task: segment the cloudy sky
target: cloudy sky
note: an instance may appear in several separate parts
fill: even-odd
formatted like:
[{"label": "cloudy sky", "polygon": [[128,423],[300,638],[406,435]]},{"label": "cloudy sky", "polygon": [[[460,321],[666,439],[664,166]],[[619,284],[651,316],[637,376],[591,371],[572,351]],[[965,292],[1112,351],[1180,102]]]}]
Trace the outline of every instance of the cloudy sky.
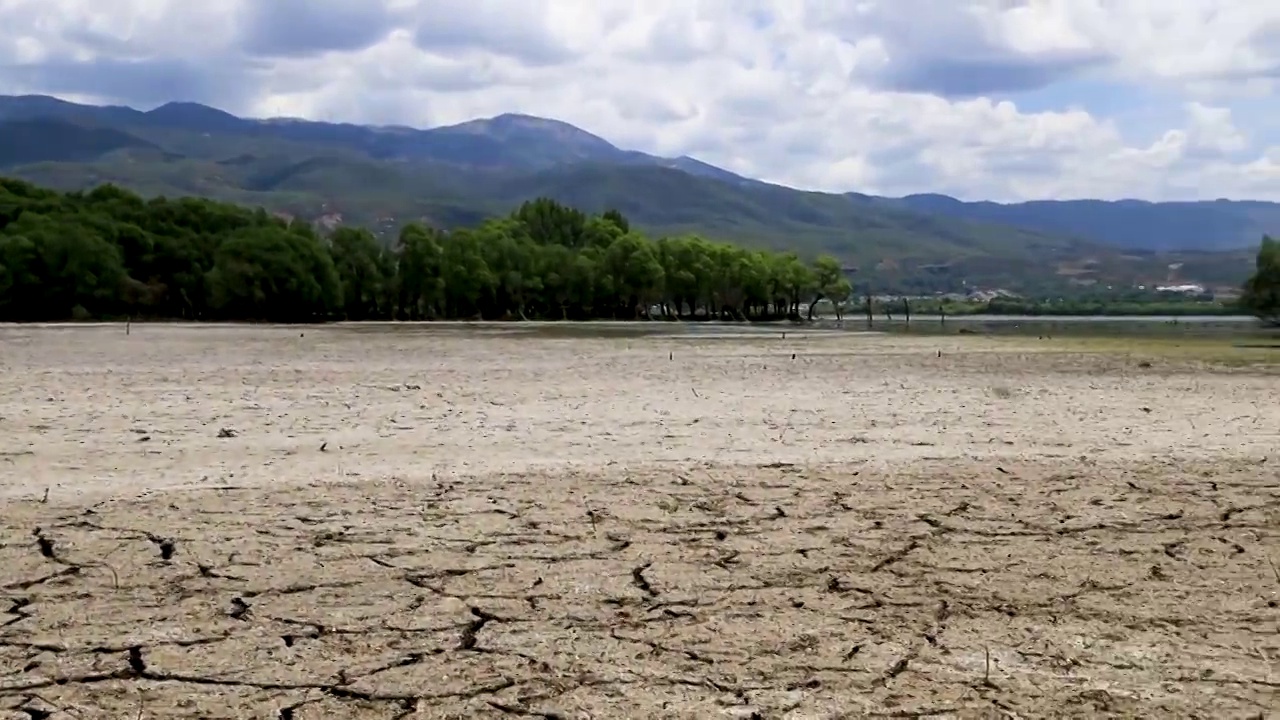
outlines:
[{"label": "cloudy sky", "polygon": [[0,94],[47,93],[70,99],[149,108],[170,100],[195,100],[240,114],[428,127],[516,111],[568,121],[622,146],[665,155],[688,154],[746,175],[806,188],[888,194],[944,192],[968,199],[1103,198],[1193,199],[1218,197],[1280,199],[1280,0],[177,0],[0,0]]}]

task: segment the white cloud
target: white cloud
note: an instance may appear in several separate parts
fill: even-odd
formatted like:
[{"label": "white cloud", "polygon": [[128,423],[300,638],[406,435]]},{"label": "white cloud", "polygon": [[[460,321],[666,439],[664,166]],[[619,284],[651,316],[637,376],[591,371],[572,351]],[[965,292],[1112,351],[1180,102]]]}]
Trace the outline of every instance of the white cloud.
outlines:
[{"label": "white cloud", "polygon": [[[1259,102],[1279,116],[1280,2],[1261,0],[564,0],[331,0],[312,2],[249,0],[112,0],[0,0],[0,93],[41,92],[147,105],[170,99],[194,99],[240,113],[428,127],[511,111],[542,115],[574,123],[625,147],[670,155],[689,154],[741,173],[802,187],[887,194],[945,192],[968,198],[1012,200],[1036,197],[1280,197],[1280,136],[1258,116]],[[1138,105],[1151,101],[1140,122],[1093,96],[1097,87],[1118,87]],[[1254,113],[1234,111],[1248,101]]]}]

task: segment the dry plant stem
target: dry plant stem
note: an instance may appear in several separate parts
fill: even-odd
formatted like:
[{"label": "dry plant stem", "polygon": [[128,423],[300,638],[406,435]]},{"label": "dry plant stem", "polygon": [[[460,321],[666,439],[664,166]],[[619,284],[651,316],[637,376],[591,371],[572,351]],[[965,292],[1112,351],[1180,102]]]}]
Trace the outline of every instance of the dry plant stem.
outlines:
[{"label": "dry plant stem", "polygon": [[991,688],[996,688],[990,677],[991,661],[989,646],[984,646],[984,674],[982,684],[984,687]]}]

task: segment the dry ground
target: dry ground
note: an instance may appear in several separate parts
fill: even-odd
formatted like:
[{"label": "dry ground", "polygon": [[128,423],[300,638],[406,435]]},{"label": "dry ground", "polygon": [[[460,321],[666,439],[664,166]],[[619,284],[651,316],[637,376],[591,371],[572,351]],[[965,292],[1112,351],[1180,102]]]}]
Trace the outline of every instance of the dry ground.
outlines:
[{"label": "dry ground", "polygon": [[0,329],[0,718],[392,718],[1273,717],[1280,700],[1280,375],[1266,368],[1214,368],[1195,358],[1153,359],[1084,353],[1068,342],[777,333],[740,337],[562,337],[504,329],[339,328],[104,327]]}]

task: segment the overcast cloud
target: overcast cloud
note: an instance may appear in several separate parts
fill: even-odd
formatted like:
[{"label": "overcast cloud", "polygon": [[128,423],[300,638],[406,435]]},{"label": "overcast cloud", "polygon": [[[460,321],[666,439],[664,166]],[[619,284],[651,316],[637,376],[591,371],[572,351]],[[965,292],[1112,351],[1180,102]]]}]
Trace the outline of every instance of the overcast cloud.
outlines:
[{"label": "overcast cloud", "polygon": [[805,188],[896,195],[922,191],[1001,200],[1081,197],[1171,199],[1232,197],[1280,200],[1280,3],[1273,0],[209,0],[0,0],[0,94],[47,93],[70,99],[148,108],[170,100],[199,101],[239,114],[427,127],[514,111],[566,120],[624,147],[665,155],[689,154],[739,173]]}]

